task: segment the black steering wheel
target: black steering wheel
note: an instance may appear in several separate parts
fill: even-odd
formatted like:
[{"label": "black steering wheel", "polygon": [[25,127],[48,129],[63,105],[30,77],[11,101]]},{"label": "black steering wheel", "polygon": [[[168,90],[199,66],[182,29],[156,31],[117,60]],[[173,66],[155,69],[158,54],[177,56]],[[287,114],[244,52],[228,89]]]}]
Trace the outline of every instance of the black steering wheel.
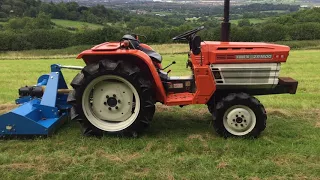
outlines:
[{"label": "black steering wheel", "polygon": [[195,29],[188,31],[173,38],[171,39],[174,40],[185,40],[192,35],[204,29],[204,26],[200,26],[202,27],[199,27]]}]

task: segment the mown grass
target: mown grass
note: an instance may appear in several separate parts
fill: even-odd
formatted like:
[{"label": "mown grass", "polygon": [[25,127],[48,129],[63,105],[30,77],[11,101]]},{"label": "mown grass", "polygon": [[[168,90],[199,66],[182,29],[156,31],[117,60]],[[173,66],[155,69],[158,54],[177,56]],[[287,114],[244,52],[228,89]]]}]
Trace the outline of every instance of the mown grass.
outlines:
[{"label": "mown grass", "polygon": [[89,49],[94,46],[88,45],[82,45],[80,46],[74,46],[62,49],[49,49],[51,50],[43,49],[30,50],[20,51],[4,51],[0,52],[0,60],[5,60],[12,59],[16,60],[19,59],[44,59],[71,58],[76,57],[77,54],[87,49]]},{"label": "mown grass", "polygon": [[320,49],[320,40],[306,40],[302,41],[279,41],[276,43],[286,45],[292,48],[293,49]]},{"label": "mown grass", "polygon": [[[0,169],[1,179],[125,179],[298,179],[319,179],[320,175],[320,100],[319,96],[320,88],[319,84],[320,52],[313,50],[304,51],[292,51],[288,62],[282,66],[281,76],[292,76],[299,81],[299,92],[295,95],[283,95],[258,97],[266,107],[268,112],[268,126],[259,139],[254,140],[244,139],[223,139],[213,132],[211,124],[211,116],[204,105],[190,106],[183,108],[158,105],[154,120],[151,126],[144,135],[136,139],[113,137],[104,137],[100,139],[81,136],[78,126],[75,122],[70,122],[64,126],[51,138],[30,140],[0,140]],[[49,65],[53,63],[59,63],[67,65],[83,65],[82,60],[66,59],[39,59],[35,60],[0,60],[0,102],[2,110],[7,108],[17,96],[17,89],[21,86],[28,84],[35,84],[37,78],[40,74],[49,72]],[[163,65],[169,64],[174,59],[178,63],[172,67],[172,75],[185,75],[189,73],[185,66],[186,55],[165,55]],[[64,70],[64,75],[69,83],[76,72],[69,70]]]},{"label": "mown grass", "polygon": [[103,26],[98,24],[94,24],[85,22],[77,21],[68,20],[56,19],[52,19],[51,21],[56,24],[56,25],[61,26],[65,28],[69,28],[84,29],[84,28],[91,29],[99,29],[103,28]]}]

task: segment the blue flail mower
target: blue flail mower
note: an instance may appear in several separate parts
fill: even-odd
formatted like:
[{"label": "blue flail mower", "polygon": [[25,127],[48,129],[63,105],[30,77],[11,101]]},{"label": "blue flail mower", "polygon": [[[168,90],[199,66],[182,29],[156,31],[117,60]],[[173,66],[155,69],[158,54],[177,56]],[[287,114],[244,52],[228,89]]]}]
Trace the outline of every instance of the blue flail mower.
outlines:
[{"label": "blue flail mower", "polygon": [[67,104],[67,99],[68,87],[61,71],[62,68],[75,69],[82,69],[82,67],[63,66],[55,64],[51,66],[51,73],[39,77],[38,82],[36,86],[22,88],[19,90],[20,98],[16,100],[16,104],[20,105],[19,107],[7,113],[0,116],[0,137],[32,136],[51,136],[65,121],[69,119],[69,111],[72,106]]}]

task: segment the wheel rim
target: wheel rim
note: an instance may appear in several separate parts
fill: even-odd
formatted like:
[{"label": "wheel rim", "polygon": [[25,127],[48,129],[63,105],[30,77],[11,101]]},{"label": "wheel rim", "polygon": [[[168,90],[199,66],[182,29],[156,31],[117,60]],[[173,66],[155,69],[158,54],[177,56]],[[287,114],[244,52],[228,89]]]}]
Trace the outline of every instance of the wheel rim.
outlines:
[{"label": "wheel rim", "polygon": [[252,109],[246,106],[241,105],[237,105],[229,108],[226,112],[223,118],[223,122],[224,126],[228,132],[234,135],[239,136],[247,135],[249,133],[253,130],[256,124],[256,116]]},{"label": "wheel rim", "polygon": [[140,109],[140,98],[138,93],[134,86],[130,82],[123,78],[119,76],[111,75],[105,75],[97,78],[90,82],[84,91],[82,99],[82,105],[83,111],[88,121],[96,127],[100,129],[105,131],[112,132],[120,131],[128,127],[137,119]]}]

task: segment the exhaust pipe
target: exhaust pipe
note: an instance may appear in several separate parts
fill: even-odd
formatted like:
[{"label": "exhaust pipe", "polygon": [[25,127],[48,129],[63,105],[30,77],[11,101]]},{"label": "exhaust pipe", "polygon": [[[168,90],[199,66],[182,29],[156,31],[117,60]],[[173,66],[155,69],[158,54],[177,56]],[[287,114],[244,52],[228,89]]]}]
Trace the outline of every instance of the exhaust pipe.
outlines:
[{"label": "exhaust pipe", "polygon": [[230,16],[230,0],[224,0],[224,19],[221,25],[221,41],[224,42],[229,42],[230,40],[230,33],[231,23],[229,22]]}]

